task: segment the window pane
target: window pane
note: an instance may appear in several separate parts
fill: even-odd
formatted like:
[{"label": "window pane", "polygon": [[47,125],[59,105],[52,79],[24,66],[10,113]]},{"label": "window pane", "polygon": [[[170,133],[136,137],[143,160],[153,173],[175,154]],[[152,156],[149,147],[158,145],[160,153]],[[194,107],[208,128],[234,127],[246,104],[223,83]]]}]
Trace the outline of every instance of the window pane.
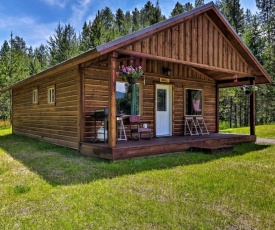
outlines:
[{"label": "window pane", "polygon": [[167,111],[166,108],[166,97],[167,97],[166,93],[167,93],[165,89],[158,89],[157,92],[157,111]]},{"label": "window pane", "polygon": [[49,103],[54,103],[55,101],[55,95],[54,88],[49,88],[48,93],[48,99]]},{"label": "window pane", "polygon": [[33,90],[33,103],[37,103],[38,101],[38,90]]},{"label": "window pane", "polygon": [[186,95],[185,93],[186,100],[185,98],[186,102],[184,103],[186,103],[185,114],[188,115],[202,115],[202,90],[188,89],[186,89]]},{"label": "window pane", "polygon": [[132,85],[124,82],[116,82],[116,99],[117,113],[118,113],[126,115],[139,115],[140,113],[140,85],[139,83],[135,84]]}]

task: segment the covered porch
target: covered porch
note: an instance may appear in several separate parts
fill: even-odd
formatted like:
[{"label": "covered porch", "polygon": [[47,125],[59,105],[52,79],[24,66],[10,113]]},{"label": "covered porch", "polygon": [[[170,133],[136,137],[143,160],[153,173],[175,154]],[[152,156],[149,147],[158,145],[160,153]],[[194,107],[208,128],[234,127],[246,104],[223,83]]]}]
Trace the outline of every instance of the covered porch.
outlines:
[{"label": "covered porch", "polygon": [[220,147],[221,151],[223,146],[233,145],[243,143],[256,142],[256,136],[254,135],[227,134],[221,133],[213,133],[208,135],[190,136],[182,136],[160,137],[156,137],[152,139],[148,140],[142,140],[136,141],[132,140],[124,141],[118,141],[115,147],[109,147],[109,143],[100,143],[82,142],[80,145],[80,152],[85,155],[100,158],[111,160],[117,160],[129,158],[156,155],[165,154],[175,152],[190,150],[193,148],[208,147],[213,149],[213,147]]}]

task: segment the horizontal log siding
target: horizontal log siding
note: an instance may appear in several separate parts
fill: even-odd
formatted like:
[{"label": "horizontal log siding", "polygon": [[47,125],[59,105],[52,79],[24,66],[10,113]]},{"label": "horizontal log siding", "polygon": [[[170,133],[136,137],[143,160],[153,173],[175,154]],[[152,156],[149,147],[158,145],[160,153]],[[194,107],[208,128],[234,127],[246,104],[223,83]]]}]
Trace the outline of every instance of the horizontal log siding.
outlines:
[{"label": "horizontal log siding", "polygon": [[[42,139],[61,145],[67,146],[75,149],[78,147],[77,134],[78,99],[77,98],[77,79],[79,75],[77,67],[63,72],[49,77],[20,88],[13,90],[13,133],[22,134]],[[53,105],[48,104],[48,87],[55,86],[56,103]],[[36,87],[38,90],[38,104],[32,104],[32,92]]]},{"label": "horizontal log siding", "polygon": [[221,32],[215,25],[207,15],[203,14],[199,16],[176,25],[126,47],[123,49],[131,50],[162,57],[171,58],[178,60],[187,61],[219,68],[230,69],[242,72],[250,73],[249,66]]},{"label": "horizontal log siding", "polygon": [[[105,69],[97,69],[85,69],[84,72],[84,111],[83,109],[85,120],[84,137],[84,141],[93,141],[95,131],[94,128],[94,122],[91,117],[95,110],[107,108],[108,106],[108,72],[107,68]],[[100,126],[101,122],[97,122],[97,130]]]},{"label": "horizontal log siding", "polygon": [[[203,89],[203,112],[205,121],[211,133],[215,133],[215,111],[216,107],[215,102],[215,82],[210,78],[199,73],[194,70],[182,65],[171,63],[173,64],[168,66],[173,69],[172,74],[169,78],[173,88],[173,135],[183,135],[183,127],[184,123],[183,120],[185,112],[184,103],[184,92],[185,88]],[[103,109],[108,107],[108,69],[101,69],[92,68],[84,70],[85,76],[84,110],[85,116],[85,126],[84,141],[90,142],[94,140],[94,134],[96,130],[94,128],[94,122],[91,116],[97,109]],[[142,107],[141,114],[141,119],[144,121],[150,121],[154,130],[155,116],[155,84],[160,84],[160,78],[166,78],[162,73],[162,67],[167,65],[169,63],[157,62],[159,61],[146,60],[145,86],[143,79],[139,79],[138,81],[141,87],[141,103]],[[130,132],[128,119],[125,117],[124,122],[127,136],[130,136]],[[100,126],[100,122],[97,122],[97,130]],[[117,81],[121,81],[118,77]]]}]

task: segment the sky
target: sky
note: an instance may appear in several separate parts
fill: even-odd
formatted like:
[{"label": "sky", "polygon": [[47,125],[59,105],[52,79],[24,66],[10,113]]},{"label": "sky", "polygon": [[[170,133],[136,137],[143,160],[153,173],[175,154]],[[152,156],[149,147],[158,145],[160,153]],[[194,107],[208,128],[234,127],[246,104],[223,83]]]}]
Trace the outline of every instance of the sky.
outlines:
[{"label": "sky", "polygon": [[[0,48],[3,44],[4,40],[10,40],[11,30],[14,36],[22,37],[28,46],[37,47],[41,44],[46,45],[49,37],[54,35],[59,22],[62,25],[70,23],[74,27],[77,34],[80,32],[85,21],[93,20],[98,10],[100,10],[108,6],[114,14],[118,8],[121,8],[124,12],[128,10],[132,11],[136,7],[140,10],[148,0],[85,0],[0,0]],[[194,5],[194,0],[159,0],[160,7],[164,15],[168,18],[177,1],[183,4],[191,1]],[[240,0],[241,6],[245,9],[250,9],[254,14],[256,10],[255,0]],[[157,0],[151,0],[154,5]],[[205,4],[211,1],[209,0],[205,0]]]}]

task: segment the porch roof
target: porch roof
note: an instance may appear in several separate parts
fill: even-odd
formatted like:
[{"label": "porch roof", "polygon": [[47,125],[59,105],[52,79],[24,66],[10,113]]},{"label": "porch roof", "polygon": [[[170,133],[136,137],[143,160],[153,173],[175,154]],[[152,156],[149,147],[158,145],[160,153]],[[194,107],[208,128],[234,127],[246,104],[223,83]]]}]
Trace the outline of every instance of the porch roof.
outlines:
[{"label": "porch roof", "polygon": [[[8,90],[16,88],[29,83],[35,80],[38,80],[47,76],[94,59],[111,52],[123,53],[127,55],[131,53],[120,49],[132,43],[145,38],[188,19],[192,18],[206,12],[211,18],[215,24],[219,29],[223,33],[238,52],[242,54],[242,56],[251,69],[253,74],[253,76],[240,75],[239,79],[239,83],[232,84],[232,74],[238,74],[238,72],[228,69],[224,69],[192,62],[187,62],[176,60],[172,58],[164,60],[170,62],[175,62],[192,67],[212,78],[220,84],[220,87],[227,87],[240,85],[248,83],[249,77],[255,77],[256,84],[271,83],[272,80],[265,70],[241,39],[213,2],[211,2],[202,6],[153,25],[99,46],[73,58],[60,63],[43,71],[18,82],[5,88],[0,90],[0,94]],[[147,58],[164,61],[162,57],[158,56],[147,56]],[[144,53],[133,53],[137,56],[146,56]]]}]

